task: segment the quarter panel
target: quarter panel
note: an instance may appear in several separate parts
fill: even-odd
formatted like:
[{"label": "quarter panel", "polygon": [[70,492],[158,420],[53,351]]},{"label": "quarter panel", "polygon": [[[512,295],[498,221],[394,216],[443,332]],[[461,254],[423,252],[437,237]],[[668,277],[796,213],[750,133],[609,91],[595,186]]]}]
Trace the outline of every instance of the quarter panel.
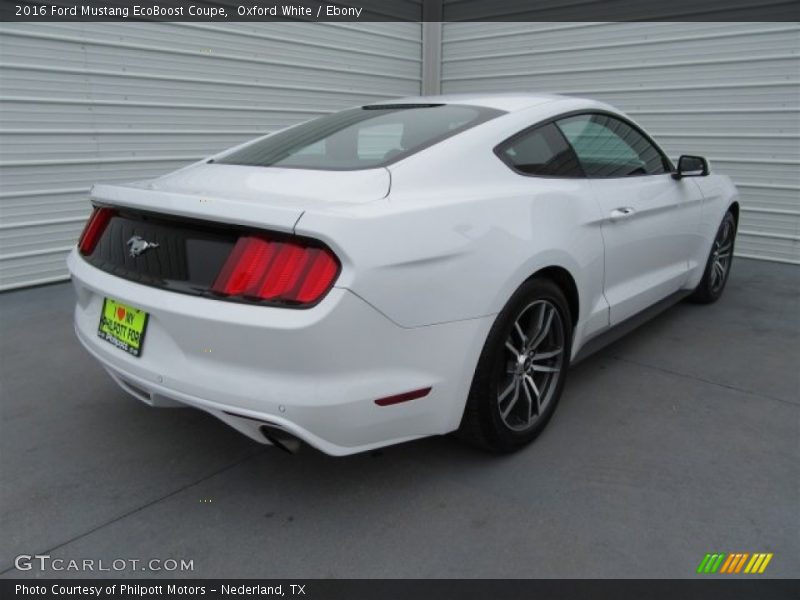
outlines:
[{"label": "quarter panel", "polygon": [[402,327],[416,327],[457,320],[471,319],[498,313],[519,285],[541,268],[558,265],[571,273],[580,292],[580,330],[585,323],[591,331],[607,325],[607,306],[602,296],[603,244],[600,229],[601,214],[585,180],[533,178],[516,175],[487,150],[489,157],[464,166],[464,177],[443,177],[435,183],[429,179],[422,184],[410,173],[393,174],[393,188],[388,200],[342,213],[306,213],[297,224],[296,233],[320,237],[341,256],[344,268],[337,286],[347,287]]}]

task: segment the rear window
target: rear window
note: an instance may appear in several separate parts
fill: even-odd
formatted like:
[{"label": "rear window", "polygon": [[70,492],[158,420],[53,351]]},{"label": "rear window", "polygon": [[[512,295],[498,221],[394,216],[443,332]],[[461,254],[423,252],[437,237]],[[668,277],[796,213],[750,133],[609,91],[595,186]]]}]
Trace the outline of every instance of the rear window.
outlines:
[{"label": "rear window", "polygon": [[483,107],[447,104],[410,105],[376,105],[347,110],[316,119],[277,133],[217,159],[217,163],[254,166],[331,170],[353,170],[384,166],[408,156],[449,137],[504,113],[499,110]]}]

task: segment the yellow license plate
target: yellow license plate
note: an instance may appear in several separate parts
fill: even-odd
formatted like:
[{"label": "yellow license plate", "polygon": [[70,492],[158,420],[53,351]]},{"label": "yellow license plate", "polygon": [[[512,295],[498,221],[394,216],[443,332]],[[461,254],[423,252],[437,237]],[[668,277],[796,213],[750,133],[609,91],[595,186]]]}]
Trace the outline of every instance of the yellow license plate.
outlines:
[{"label": "yellow license plate", "polygon": [[98,330],[98,336],[121,349],[136,357],[140,356],[148,322],[148,314],[144,311],[105,297]]}]

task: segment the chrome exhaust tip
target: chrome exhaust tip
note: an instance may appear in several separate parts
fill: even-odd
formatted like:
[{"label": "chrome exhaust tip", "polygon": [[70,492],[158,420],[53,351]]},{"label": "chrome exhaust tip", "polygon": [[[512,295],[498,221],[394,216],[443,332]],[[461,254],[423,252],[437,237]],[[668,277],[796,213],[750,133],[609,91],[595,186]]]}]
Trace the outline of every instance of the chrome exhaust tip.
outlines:
[{"label": "chrome exhaust tip", "polygon": [[300,450],[302,443],[298,438],[279,428],[263,424],[260,428],[261,433],[266,439],[269,442],[276,447],[290,454],[295,454]]}]

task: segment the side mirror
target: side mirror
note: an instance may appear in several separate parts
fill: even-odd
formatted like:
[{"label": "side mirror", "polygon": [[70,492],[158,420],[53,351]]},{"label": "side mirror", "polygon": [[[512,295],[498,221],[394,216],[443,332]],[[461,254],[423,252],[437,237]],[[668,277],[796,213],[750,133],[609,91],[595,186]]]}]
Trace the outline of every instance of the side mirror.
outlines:
[{"label": "side mirror", "polygon": [[708,162],[704,157],[687,155],[683,155],[679,158],[677,170],[671,174],[674,179],[679,180],[685,177],[696,177],[709,175],[709,167]]}]

